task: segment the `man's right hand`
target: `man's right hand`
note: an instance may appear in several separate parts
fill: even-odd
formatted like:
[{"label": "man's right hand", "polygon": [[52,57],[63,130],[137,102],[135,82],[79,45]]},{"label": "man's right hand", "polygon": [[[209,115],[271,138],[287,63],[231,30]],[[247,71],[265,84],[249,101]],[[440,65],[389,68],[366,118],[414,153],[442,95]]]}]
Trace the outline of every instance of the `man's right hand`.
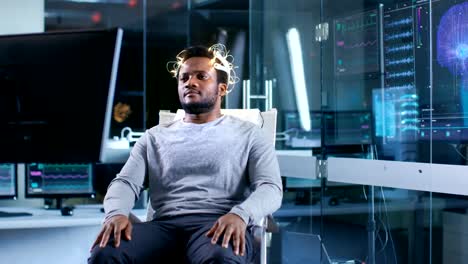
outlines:
[{"label": "man's right hand", "polygon": [[119,247],[120,244],[121,234],[124,233],[124,239],[131,240],[132,225],[127,216],[121,215],[116,215],[105,221],[104,225],[96,239],[91,248],[91,251],[98,243],[101,248],[106,246],[110,237],[113,232],[114,236],[114,243],[115,247]]}]

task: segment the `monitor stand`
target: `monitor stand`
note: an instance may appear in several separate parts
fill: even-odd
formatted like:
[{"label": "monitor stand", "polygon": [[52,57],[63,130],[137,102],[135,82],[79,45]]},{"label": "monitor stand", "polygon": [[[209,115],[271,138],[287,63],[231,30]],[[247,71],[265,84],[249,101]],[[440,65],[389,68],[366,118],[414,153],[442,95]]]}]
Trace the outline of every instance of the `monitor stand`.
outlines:
[{"label": "monitor stand", "polygon": [[[73,211],[74,207],[72,206],[63,206],[63,199],[65,198],[53,198],[55,199],[46,198],[44,201],[44,208],[48,210],[60,210],[62,215],[65,216],[69,216],[73,215]],[[55,207],[54,204],[54,199],[55,201]]]},{"label": "monitor stand", "polygon": [[44,201],[44,208],[48,210],[59,210],[62,208],[63,202],[63,198],[45,198]]}]

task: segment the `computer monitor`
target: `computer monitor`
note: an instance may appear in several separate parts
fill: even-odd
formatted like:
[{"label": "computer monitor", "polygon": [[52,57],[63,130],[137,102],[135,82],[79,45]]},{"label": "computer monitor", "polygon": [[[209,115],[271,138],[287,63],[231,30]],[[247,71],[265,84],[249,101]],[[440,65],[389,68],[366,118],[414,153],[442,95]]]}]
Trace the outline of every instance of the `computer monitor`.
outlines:
[{"label": "computer monitor", "polygon": [[0,150],[0,162],[23,163],[37,162],[54,163],[87,163],[98,162],[103,159],[103,147],[109,135],[113,100],[118,68],[120,50],[123,32],[121,29],[73,31],[17,35],[0,36]]},{"label": "computer monitor", "polygon": [[26,198],[48,198],[57,199],[57,208],[61,207],[62,198],[81,197],[94,197],[95,193],[94,184],[94,180],[93,165],[89,163],[75,164],[56,164],[34,163],[26,164],[26,189],[25,194]]},{"label": "computer monitor", "polygon": [[[328,147],[332,146],[346,148],[345,146],[356,145],[366,145],[372,142],[371,112],[363,110],[361,111],[311,111],[310,114],[311,131],[305,131],[301,126],[300,114],[296,111],[286,111],[284,116],[285,132],[289,135],[288,140],[285,145],[291,148],[316,148],[322,146],[321,137],[324,132],[325,143],[324,145]],[[325,129],[322,128],[322,118],[324,118]]]},{"label": "computer monitor", "polygon": [[17,197],[17,193],[16,164],[3,163],[1,164],[0,165],[0,199],[16,199]]}]

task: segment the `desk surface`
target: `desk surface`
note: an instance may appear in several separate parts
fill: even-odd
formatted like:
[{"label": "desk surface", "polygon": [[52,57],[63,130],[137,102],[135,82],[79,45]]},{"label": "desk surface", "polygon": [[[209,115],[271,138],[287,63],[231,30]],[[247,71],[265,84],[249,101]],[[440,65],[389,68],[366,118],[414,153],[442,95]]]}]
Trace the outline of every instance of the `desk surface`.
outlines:
[{"label": "desk surface", "polygon": [[[74,210],[73,216],[62,216],[59,210],[47,210],[40,208],[1,207],[0,211],[11,212],[25,212],[32,213],[32,216],[6,217],[0,217],[0,230],[9,229],[47,228],[60,227],[88,226],[101,224],[105,214],[100,211],[101,205],[96,205],[88,206],[86,205],[81,206],[77,206]],[[131,211],[142,220],[146,218],[146,209],[138,209]]]},{"label": "desk surface", "polygon": [[[62,216],[59,210],[47,210],[40,208],[1,207],[0,211],[13,212],[28,212],[34,214],[31,216],[9,217],[0,217],[0,230],[11,229],[46,228],[84,226],[100,225],[104,217],[104,213],[100,212],[101,205],[82,205],[75,208],[73,216]],[[344,203],[334,206],[325,205],[321,208],[320,204],[310,205],[296,205],[292,203],[283,203],[282,207],[272,215],[275,217],[288,217],[307,216],[330,215],[337,215],[369,213],[369,203]],[[423,202],[412,200],[397,200],[395,201],[387,201],[386,207],[388,211],[410,211],[429,208],[428,202]],[[468,208],[468,201],[464,200],[451,200],[445,201],[432,202],[432,209]],[[138,209],[131,212],[144,221],[146,217],[146,209]],[[375,202],[376,210],[380,202]]]}]

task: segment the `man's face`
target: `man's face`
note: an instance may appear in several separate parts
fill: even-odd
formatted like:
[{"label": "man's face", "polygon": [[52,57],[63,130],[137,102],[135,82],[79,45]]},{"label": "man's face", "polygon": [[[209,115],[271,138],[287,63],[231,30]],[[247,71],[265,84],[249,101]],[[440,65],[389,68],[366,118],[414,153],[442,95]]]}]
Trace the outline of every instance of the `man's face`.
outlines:
[{"label": "man's face", "polygon": [[199,114],[209,112],[216,108],[220,108],[220,103],[221,97],[225,95],[226,85],[222,83],[218,84],[216,70],[214,69],[210,59],[203,57],[192,57],[185,61],[180,68],[178,78],[178,91],[181,104],[186,113],[193,114]]}]

